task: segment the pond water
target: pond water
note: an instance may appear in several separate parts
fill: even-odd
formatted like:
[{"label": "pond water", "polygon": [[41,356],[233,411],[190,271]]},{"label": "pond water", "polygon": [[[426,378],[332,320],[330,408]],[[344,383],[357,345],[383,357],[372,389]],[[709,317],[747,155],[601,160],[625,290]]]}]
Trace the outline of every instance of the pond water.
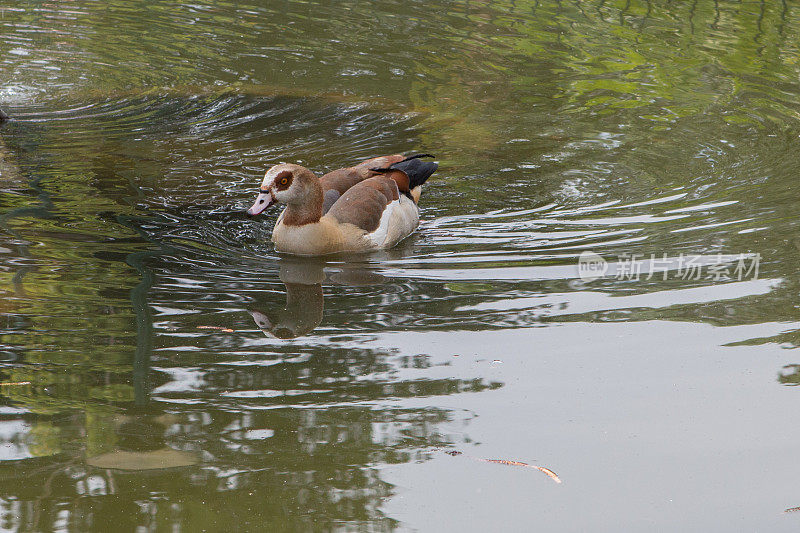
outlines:
[{"label": "pond water", "polygon": [[[226,2],[6,0],[0,8],[0,105],[12,118],[0,130],[0,531],[101,531],[121,529],[207,531],[534,531],[796,531],[800,524],[800,425],[793,424],[800,383],[800,206],[795,185],[800,173],[800,7],[790,2],[623,0],[440,2]],[[393,250],[375,254],[305,259],[277,255],[268,239],[278,211],[251,220],[244,213],[266,168],[280,161],[298,162],[320,173],[382,154],[414,151],[436,153],[440,168],[425,188],[420,230]]]}]

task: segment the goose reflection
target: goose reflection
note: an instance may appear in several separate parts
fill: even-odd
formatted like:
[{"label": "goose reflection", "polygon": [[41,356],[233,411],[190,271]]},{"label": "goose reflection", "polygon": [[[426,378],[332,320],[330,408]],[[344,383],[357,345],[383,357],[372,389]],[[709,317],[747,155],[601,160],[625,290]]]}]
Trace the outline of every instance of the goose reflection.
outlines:
[{"label": "goose reflection", "polygon": [[[286,289],[286,306],[282,309],[248,309],[258,327],[269,337],[280,339],[290,339],[310,334],[323,320],[324,300],[322,284],[326,278],[324,267],[325,263],[310,259],[305,261],[287,259],[280,263],[279,277]],[[385,282],[385,276],[354,267],[346,267],[329,275],[328,279],[335,283],[354,286],[379,284]]]}]

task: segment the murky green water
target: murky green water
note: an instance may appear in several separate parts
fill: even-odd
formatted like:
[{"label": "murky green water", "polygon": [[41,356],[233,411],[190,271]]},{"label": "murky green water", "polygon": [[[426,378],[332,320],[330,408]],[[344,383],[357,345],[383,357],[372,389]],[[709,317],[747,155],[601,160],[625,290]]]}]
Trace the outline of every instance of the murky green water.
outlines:
[{"label": "murky green water", "polygon": [[[799,251],[800,101],[800,7],[791,2],[606,0],[485,2],[247,2],[90,1],[7,2],[0,6],[0,106],[16,119],[0,127],[0,530],[367,531],[796,531],[800,515],[783,511],[800,505],[800,433],[793,413],[800,403]],[[276,215],[250,220],[243,214],[266,167],[279,161],[301,162],[319,173],[383,153],[421,150],[436,153],[441,166],[423,197],[423,225],[414,236],[387,253],[320,260],[279,257],[268,239]],[[581,279],[578,258],[589,251],[609,262],[603,278]],[[559,475],[561,485],[534,469],[486,458],[545,466]]]}]

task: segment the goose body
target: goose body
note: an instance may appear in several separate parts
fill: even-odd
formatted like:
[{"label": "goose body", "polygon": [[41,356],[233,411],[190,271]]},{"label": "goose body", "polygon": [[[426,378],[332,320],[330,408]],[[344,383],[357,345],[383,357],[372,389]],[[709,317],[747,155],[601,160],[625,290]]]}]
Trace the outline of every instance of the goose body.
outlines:
[{"label": "goose body", "polygon": [[365,161],[354,167],[336,170],[318,178],[309,170],[298,165],[282,163],[274,166],[267,171],[261,184],[256,201],[247,213],[256,216],[275,203],[285,203],[286,207],[277,220],[272,236],[277,251],[297,255],[321,255],[340,252],[362,252],[390,248],[411,234],[419,225],[418,203],[422,185],[437,168],[437,163],[420,161],[422,154],[407,157],[400,155],[384,156]]}]

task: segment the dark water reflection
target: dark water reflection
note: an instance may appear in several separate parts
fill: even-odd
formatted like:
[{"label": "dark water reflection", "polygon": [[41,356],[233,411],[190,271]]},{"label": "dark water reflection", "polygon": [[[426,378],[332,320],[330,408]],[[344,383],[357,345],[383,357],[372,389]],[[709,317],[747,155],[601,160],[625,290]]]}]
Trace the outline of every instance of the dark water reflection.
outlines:
[{"label": "dark water reflection", "polygon": [[[0,106],[14,118],[0,129],[0,527],[12,531],[132,528],[202,530],[489,530],[505,519],[512,530],[527,530],[544,516],[549,530],[732,529],[794,530],[795,522],[780,511],[800,504],[794,455],[800,436],[792,422],[798,371],[798,204],[795,191],[800,107],[798,8],[790,2],[550,1],[439,3],[329,3],[13,2],[0,6]],[[276,255],[268,239],[276,214],[257,221],[243,215],[264,168],[286,159],[322,172],[379,154],[423,149],[439,155],[441,169],[425,191],[420,232],[390,252],[304,261]],[[442,450],[548,465],[566,481],[558,488],[531,473],[449,457]],[[669,257],[666,276],[619,277],[626,255]],[[709,267],[731,265],[742,254],[760,254],[758,277],[711,276]],[[611,274],[589,282],[578,277],[577,258],[590,250],[610,261]],[[680,254],[700,257],[706,266],[699,277],[678,276]]]}]

